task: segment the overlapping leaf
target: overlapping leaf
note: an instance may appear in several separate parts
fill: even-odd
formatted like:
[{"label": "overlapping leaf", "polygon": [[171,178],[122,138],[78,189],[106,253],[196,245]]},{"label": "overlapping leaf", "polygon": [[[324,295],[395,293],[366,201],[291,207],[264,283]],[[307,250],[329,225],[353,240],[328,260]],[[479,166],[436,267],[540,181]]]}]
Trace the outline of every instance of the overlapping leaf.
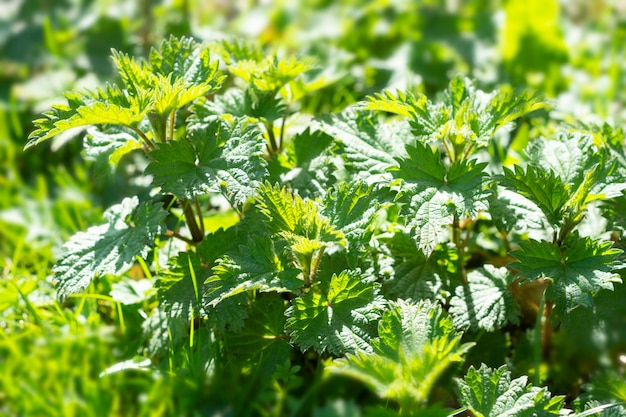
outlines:
[{"label": "overlapping leaf", "polygon": [[466,407],[477,417],[510,417],[535,416],[539,417],[564,415],[561,412],[565,398],[561,396],[552,397],[549,391],[545,388],[534,387],[528,384],[526,376],[511,380],[511,372],[504,366],[497,369],[492,369],[483,364],[478,370],[470,366],[464,379],[460,379],[456,381],[461,402]]},{"label": "overlapping leaf", "polygon": [[419,249],[415,240],[405,233],[396,233],[389,241],[385,242],[390,251],[391,261],[393,272],[390,278],[385,283],[385,288],[390,298],[401,298],[417,302],[424,299],[435,300],[443,293],[446,286],[448,275],[445,267],[441,265],[442,258],[449,260],[452,254],[444,253],[438,249],[428,257]]},{"label": "overlapping leaf", "polygon": [[239,246],[237,251],[228,253],[225,257],[218,260],[217,264],[213,269],[213,275],[206,280],[205,303],[209,306],[215,306],[228,297],[254,290],[269,292],[273,291],[278,292],[294,291],[304,283],[298,276],[300,271],[287,265],[276,254],[268,236],[251,237],[248,244]]},{"label": "overlapping leaf", "polygon": [[318,128],[332,137],[342,145],[343,149],[342,155],[345,159],[349,169],[356,177],[370,181],[381,176],[385,176],[387,169],[397,164],[395,158],[406,155],[403,147],[411,138],[406,122],[398,122],[386,124],[378,123],[377,118],[372,112],[351,108],[339,114],[318,117]]},{"label": "overlapping leaf", "polygon": [[264,140],[261,133],[254,125],[246,123],[245,119],[235,119],[232,126],[222,119],[216,119],[209,123],[189,126],[187,139],[158,144],[157,149],[148,154],[153,160],[144,171],[154,176],[153,184],[160,187],[164,193],[171,193],[181,198],[191,198],[211,192],[221,192],[235,205],[239,205],[255,193],[258,185],[266,174],[265,163],[263,158]]},{"label": "overlapping leaf", "polygon": [[487,208],[485,200],[489,193],[486,187],[485,163],[479,163],[474,160],[458,161],[446,166],[442,163],[440,153],[426,144],[417,141],[415,145],[406,145],[407,157],[397,158],[397,166],[390,170],[395,177],[403,181],[403,190],[402,201],[406,202],[403,212],[408,219],[407,226],[418,242],[420,249],[427,255],[431,254],[436,245],[445,241],[448,235],[448,226],[452,224],[454,217],[458,219],[476,216],[479,210]]},{"label": "overlapping leaf", "polygon": [[508,287],[512,281],[509,271],[505,268],[496,268],[491,265],[485,265],[484,267],[470,272],[467,276],[467,282],[463,285],[456,288],[455,294],[450,301],[450,313],[453,318],[456,327],[462,330],[472,329],[474,331],[484,330],[492,332],[499,329],[509,323],[519,324],[520,309]]},{"label": "overlapping leaf", "polygon": [[364,108],[395,113],[409,118],[414,134],[425,139],[440,139],[452,145],[450,157],[454,160],[464,159],[472,148],[476,149],[486,146],[496,130],[522,116],[543,106],[539,99],[528,92],[515,93],[511,88],[502,88],[491,93],[486,93],[476,89],[471,80],[461,77],[452,79],[444,95],[443,102],[433,103],[422,94],[416,96],[409,92],[404,93],[399,91],[395,94],[388,92],[368,97],[368,101],[363,104]]},{"label": "overlapping leaf", "polygon": [[158,290],[158,296],[161,302],[163,309],[168,312],[171,316],[182,317],[188,320],[195,316],[202,314],[202,299],[204,291],[204,283],[211,274],[210,268],[201,265],[201,261],[195,252],[180,252],[177,257],[172,260],[172,265],[166,270],[159,273],[158,279],[155,285]]},{"label": "overlapping leaf", "polygon": [[285,329],[286,318],[285,313],[285,301],[279,294],[271,293],[258,297],[250,306],[243,328],[237,332],[229,332],[224,335],[226,346],[229,352],[240,357],[243,365],[251,366],[255,375],[261,378],[270,378],[275,371],[278,364],[282,364],[289,355],[293,348],[290,344]]},{"label": "overlapping leaf", "polygon": [[378,285],[364,282],[363,278],[359,272],[351,271],[344,271],[337,275],[333,275],[328,284],[320,293],[313,289],[293,300],[292,305],[287,311],[287,329],[291,332],[292,340],[300,346],[302,350],[312,348],[319,352],[327,351],[332,354],[339,355],[358,350],[371,351],[370,342],[376,323],[382,312],[385,303],[383,298],[378,293]]},{"label": "overlapping leaf", "polygon": [[565,246],[560,247],[556,244],[543,241],[536,241],[520,242],[521,249],[511,252],[518,260],[509,266],[520,271],[519,275],[532,281],[542,277],[550,279],[553,283],[546,289],[546,295],[549,300],[555,301],[561,311],[568,311],[580,306],[589,307],[593,305],[593,295],[602,289],[613,290],[613,283],[622,282],[615,270],[619,265],[615,262],[622,251],[612,247],[612,242],[577,237],[573,237]]},{"label": "overlapping leaf", "polygon": [[462,361],[465,354],[472,344],[461,344],[461,335],[453,330],[451,318],[447,317],[441,308],[427,301],[416,303],[399,300],[390,304],[378,326],[379,337],[371,341],[373,349],[369,351],[361,350],[334,361],[328,369],[332,372],[353,377],[363,382],[381,397],[397,400],[401,405],[423,405],[434,388],[438,377],[453,364]]},{"label": "overlapping leaf", "polygon": [[167,214],[162,208],[160,204],[150,203],[139,204],[137,197],[124,199],[122,203],[112,206],[105,214],[106,224],[92,227],[86,231],[75,234],[63,247],[63,254],[53,270],[57,284],[58,296],[62,300],[74,293],[84,290],[96,276],[107,274],[118,274],[131,266],[137,256],[145,257],[157,236],[162,233],[163,221]]},{"label": "overlapping leaf", "polygon": [[377,213],[385,203],[390,203],[393,197],[389,189],[381,186],[368,185],[360,181],[358,182],[339,184],[333,191],[327,194],[322,212],[327,217],[333,225],[343,232],[348,243],[348,252],[356,255],[360,251],[367,246],[373,231],[371,227],[376,218]]}]

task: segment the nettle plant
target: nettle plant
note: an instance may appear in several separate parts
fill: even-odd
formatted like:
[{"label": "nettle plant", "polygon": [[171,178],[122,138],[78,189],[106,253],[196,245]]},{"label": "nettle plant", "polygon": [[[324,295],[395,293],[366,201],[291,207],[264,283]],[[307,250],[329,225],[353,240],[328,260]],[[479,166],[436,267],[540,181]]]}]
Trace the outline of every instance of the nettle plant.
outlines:
[{"label": "nettle plant", "polygon": [[[470,80],[457,76],[436,100],[409,91],[373,95],[339,113],[309,116],[299,111],[300,99],[328,85],[313,60],[279,57],[242,42],[221,42],[205,47],[190,39],[171,37],[142,62],[115,50],[112,57],[123,83],[88,93],[67,93],[67,104],[55,106],[35,122],[27,149],[72,128],[88,126],[85,142],[87,156],[107,156],[113,166],[131,152],[145,155],[146,192],[127,198],[106,210],[103,223],[71,237],[53,271],[59,299],[68,303],[97,280],[112,279],[111,298],[124,309],[142,310],[143,351],[155,367],[172,371],[192,367],[207,379],[246,387],[247,402],[225,393],[216,399],[238,411],[274,402],[296,411],[320,396],[327,381],[359,381],[371,391],[368,412],[448,416],[468,410],[475,416],[568,415],[564,396],[553,395],[539,384],[550,379],[551,337],[571,325],[576,310],[603,322],[595,300],[618,284],[621,253],[612,240],[625,227],[618,214],[624,200],[626,164],[622,133],[606,126],[580,129],[544,128],[547,137],[530,138],[512,129],[512,122],[546,105],[534,95],[505,88],[489,93],[478,90]],[[625,410],[591,401],[579,405],[578,416]],[[131,279],[125,272],[138,263],[143,270],[144,280]],[[503,334],[502,347],[493,346],[493,334]],[[341,388],[327,398],[353,392]]]}]

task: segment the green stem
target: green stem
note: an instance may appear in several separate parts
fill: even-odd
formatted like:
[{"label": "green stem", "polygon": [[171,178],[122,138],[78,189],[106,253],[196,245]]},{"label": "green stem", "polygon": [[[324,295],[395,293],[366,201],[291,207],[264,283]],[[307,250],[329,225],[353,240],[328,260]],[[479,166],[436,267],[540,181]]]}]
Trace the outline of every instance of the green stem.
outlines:
[{"label": "green stem", "polygon": [[459,220],[455,212],[453,219],[452,228],[451,234],[452,233],[451,239],[457,249],[458,253],[458,267],[461,274],[461,282],[464,283],[466,282],[466,275],[464,259],[464,247],[463,243],[461,239],[461,230]]},{"label": "green stem", "polygon": [[183,202],[183,212],[187,224],[189,229],[192,236],[192,240],[194,243],[198,243],[202,241],[204,237],[201,229],[198,224],[198,219],[197,219],[193,209],[193,205],[186,198]]},{"label": "green stem", "polygon": [[316,278],[321,260],[325,251],[325,246],[322,246],[318,252],[316,257],[314,258],[312,263],[308,281],[308,285],[312,285]]},{"label": "green stem", "polygon": [[285,113],[282,118],[281,127],[278,145],[278,149],[281,150],[283,147],[284,135],[285,131],[286,117],[287,117]]},{"label": "green stem", "polygon": [[155,145],[141,130],[134,126],[130,126],[131,129],[136,133],[137,133],[144,143],[152,150],[156,149]]},{"label": "green stem", "polygon": [[542,354],[543,349],[542,348],[543,324],[545,305],[545,291],[544,289],[540,302],[538,309],[534,330],[533,353],[534,367],[535,371],[533,383],[536,387],[540,385],[540,369],[543,355]]},{"label": "green stem", "polygon": [[279,148],[278,147],[273,129],[273,123],[271,122],[267,122],[265,126],[268,134],[270,149],[269,155],[272,156],[277,152]]},{"label": "green stem", "polygon": [[169,133],[168,138],[169,140],[173,140],[174,138],[175,127],[176,117],[176,112],[174,111],[172,111],[169,117]]}]

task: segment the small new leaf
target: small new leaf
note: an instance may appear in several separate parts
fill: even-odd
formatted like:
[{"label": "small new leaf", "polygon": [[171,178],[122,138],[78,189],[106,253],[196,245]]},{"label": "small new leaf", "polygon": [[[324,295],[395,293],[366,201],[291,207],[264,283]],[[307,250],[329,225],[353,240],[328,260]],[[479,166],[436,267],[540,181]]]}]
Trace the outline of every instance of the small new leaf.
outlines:
[{"label": "small new leaf", "polygon": [[155,239],[162,231],[162,223],[167,214],[160,204],[143,202],[140,206],[137,197],[123,199],[122,203],[113,206],[105,212],[106,224],[92,227],[86,231],[75,234],[63,247],[63,254],[60,260],[53,269],[58,292],[59,299],[63,300],[75,293],[83,290],[90,284],[94,277],[106,274],[118,274],[131,266],[137,256],[143,257],[147,256],[149,250]]},{"label": "small new leaf", "polygon": [[362,349],[353,354],[347,354],[344,358],[336,359],[327,369],[333,373],[349,376],[360,380],[381,397],[396,400],[402,405],[414,409],[424,405],[435,386],[437,380],[450,366],[463,360],[463,356],[472,345],[468,344],[461,344],[461,334],[454,331],[451,318],[447,317],[441,308],[426,301],[417,304],[400,300],[390,304],[378,326],[379,337],[371,341],[373,349],[368,351]]}]

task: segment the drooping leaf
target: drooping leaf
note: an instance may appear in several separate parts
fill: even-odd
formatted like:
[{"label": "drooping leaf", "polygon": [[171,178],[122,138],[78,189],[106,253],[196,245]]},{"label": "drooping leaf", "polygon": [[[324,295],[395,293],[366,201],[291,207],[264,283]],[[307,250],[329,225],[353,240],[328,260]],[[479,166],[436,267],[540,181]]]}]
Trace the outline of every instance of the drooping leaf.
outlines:
[{"label": "drooping leaf", "polygon": [[447,317],[441,308],[427,301],[416,303],[399,300],[390,304],[378,326],[379,337],[371,341],[373,349],[369,351],[361,350],[336,360],[327,368],[332,373],[350,376],[363,382],[380,397],[396,400],[405,406],[413,404],[413,409],[425,403],[435,386],[435,381],[452,365],[461,361],[472,344],[461,344],[461,334],[454,331],[451,318]]},{"label": "drooping leaf", "polygon": [[147,256],[149,250],[155,239],[162,232],[163,226],[162,222],[168,213],[157,203],[145,203],[139,204],[137,197],[123,199],[122,203],[113,206],[105,212],[105,224],[92,227],[86,231],[75,234],[63,247],[63,255],[53,269],[57,286],[59,299],[63,300],[74,293],[84,290],[96,276],[107,274],[118,274],[131,266],[137,256],[143,257]]},{"label": "drooping leaf", "polygon": [[191,198],[211,192],[220,192],[234,205],[239,205],[255,194],[257,186],[266,174],[265,161],[263,157],[264,140],[261,133],[254,125],[246,123],[245,119],[235,119],[232,125],[221,119],[216,119],[207,124],[194,124],[189,127],[186,139],[157,144],[157,149],[148,154],[153,160],[144,171],[154,176],[153,184],[160,187],[164,193],[171,193],[181,198]]},{"label": "drooping leaf", "polygon": [[75,95],[67,94],[68,105],[54,105],[51,110],[43,114],[43,118],[38,119],[33,122],[37,129],[30,134],[25,150],[68,130],[89,125],[106,124],[134,127],[145,117],[145,109],[125,107],[105,100],[83,99]]},{"label": "drooping leaf", "polygon": [[371,351],[370,342],[376,322],[380,316],[385,304],[384,300],[378,293],[378,285],[371,283],[365,283],[360,273],[355,271],[343,271],[338,275],[334,274],[331,278],[328,287],[319,292],[313,289],[293,300],[292,305],[287,311],[287,329],[291,332],[292,340],[299,345],[303,351],[312,348],[321,353],[325,351],[335,355],[339,355],[358,350]]},{"label": "drooping leaf", "polygon": [[457,287],[455,294],[450,301],[450,313],[457,328],[463,330],[471,329],[473,331],[485,330],[491,332],[499,329],[510,323],[519,324],[520,309],[508,287],[513,281],[510,272],[505,268],[496,268],[488,264],[481,268],[470,272],[467,276],[467,282],[463,285]]},{"label": "drooping leaf", "polygon": [[520,271],[518,275],[530,280],[534,280],[544,277],[550,279],[552,283],[547,287],[546,296],[549,300],[556,302],[561,311],[569,311],[579,306],[591,307],[593,303],[593,295],[602,289],[613,290],[613,283],[621,282],[620,277],[615,271],[618,266],[615,261],[622,251],[612,247],[613,243],[609,241],[593,240],[589,238],[573,237],[565,246],[560,248],[557,244],[541,241],[520,242],[520,250],[513,251],[512,255],[519,260],[509,266]]},{"label": "drooping leaf", "polygon": [[564,396],[552,397],[549,391],[545,388],[534,387],[527,382],[528,378],[524,376],[511,381],[511,373],[505,365],[497,369],[492,369],[483,364],[477,371],[473,366],[469,368],[465,377],[456,381],[461,404],[467,407],[477,417],[510,417],[535,416],[540,417],[556,415],[563,415],[561,411],[564,401]]}]

